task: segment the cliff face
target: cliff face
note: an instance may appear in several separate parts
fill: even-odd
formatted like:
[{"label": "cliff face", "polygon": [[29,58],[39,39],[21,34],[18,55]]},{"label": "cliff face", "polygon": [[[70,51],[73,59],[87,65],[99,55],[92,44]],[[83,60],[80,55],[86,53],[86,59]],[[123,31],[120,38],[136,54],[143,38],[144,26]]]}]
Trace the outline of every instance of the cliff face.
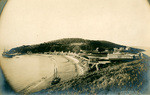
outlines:
[{"label": "cliff face", "polygon": [[80,50],[84,50],[86,52],[93,51],[97,49],[99,51],[103,51],[107,49],[108,50],[112,51],[114,47],[115,48],[125,47],[127,46],[120,45],[110,42],[106,41],[90,40],[78,38],[66,38],[64,39],[56,40],[48,42],[40,43],[42,44],[30,45],[24,45],[19,47],[13,48],[8,52],[11,53],[20,53],[24,54],[28,52],[35,53],[40,53],[52,51],[52,52],[56,50],[57,51],[64,51],[79,52]]}]

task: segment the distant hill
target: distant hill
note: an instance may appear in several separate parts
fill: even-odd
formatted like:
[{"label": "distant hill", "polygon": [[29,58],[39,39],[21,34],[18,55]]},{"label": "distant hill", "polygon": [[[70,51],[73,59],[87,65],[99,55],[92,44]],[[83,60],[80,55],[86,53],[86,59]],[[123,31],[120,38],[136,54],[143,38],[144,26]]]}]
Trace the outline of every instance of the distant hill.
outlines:
[{"label": "distant hill", "polygon": [[[65,38],[63,39],[62,39],[46,42],[40,44],[32,45],[24,45],[19,47],[13,48],[8,52],[11,53],[20,53],[24,54],[28,52],[37,53],[42,53],[51,51],[52,52],[56,50],[57,51],[62,51],[66,52],[64,51],[79,52],[81,50],[85,51],[86,52],[91,52],[97,49],[100,52],[106,50],[106,49],[110,51],[114,49],[112,48],[127,47],[122,45],[117,44],[107,41],[90,40],[78,38]],[[137,52],[137,50],[139,51],[140,49],[136,49]],[[134,49],[135,51],[135,48]]]}]

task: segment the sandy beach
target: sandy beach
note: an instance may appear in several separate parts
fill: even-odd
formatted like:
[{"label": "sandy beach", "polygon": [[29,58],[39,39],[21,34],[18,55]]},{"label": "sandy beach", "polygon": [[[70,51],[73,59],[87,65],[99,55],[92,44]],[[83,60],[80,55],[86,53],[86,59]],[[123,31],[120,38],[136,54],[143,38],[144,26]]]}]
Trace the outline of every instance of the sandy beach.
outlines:
[{"label": "sandy beach", "polygon": [[79,60],[71,56],[65,56],[68,58],[72,60],[73,60],[74,64],[75,63],[78,74],[79,75],[83,75],[85,73],[84,70],[80,65]]},{"label": "sandy beach", "polygon": [[58,70],[58,75],[61,79],[61,81],[67,80],[72,78],[78,75],[83,73],[79,71],[83,69],[81,67],[80,70],[76,70],[79,68],[79,65],[77,65],[79,61],[78,60],[74,58],[69,56],[53,55],[36,54],[34,55],[27,55],[17,56],[13,58],[3,58],[3,60],[1,62],[1,67],[5,76],[9,83],[16,92],[22,91],[23,89],[28,88],[28,91],[34,92],[37,91],[41,91],[39,90],[44,89],[49,85],[53,78],[54,70],[54,65]]}]

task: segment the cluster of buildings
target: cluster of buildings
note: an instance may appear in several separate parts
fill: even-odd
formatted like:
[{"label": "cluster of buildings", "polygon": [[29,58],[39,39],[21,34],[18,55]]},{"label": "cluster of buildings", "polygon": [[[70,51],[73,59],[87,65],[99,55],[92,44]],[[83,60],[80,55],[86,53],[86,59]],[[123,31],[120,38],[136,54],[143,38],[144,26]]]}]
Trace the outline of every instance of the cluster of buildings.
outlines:
[{"label": "cluster of buildings", "polygon": [[81,51],[80,53],[70,52],[71,51],[66,52],[60,51],[62,52],[53,51],[55,52],[45,52],[45,54],[58,55],[66,55],[71,56],[80,60],[80,63],[83,67],[88,66],[90,68],[96,68],[96,70],[98,70],[101,68],[97,65],[104,65],[112,63],[112,61],[128,60],[132,60],[139,59],[142,57],[142,53],[135,53],[135,54],[127,52],[130,51],[130,47],[125,47],[127,48],[121,47],[119,48],[114,48],[112,53],[108,53],[110,52],[108,50],[104,50],[107,52],[106,56],[103,57],[91,55],[91,53],[89,54],[86,53]]},{"label": "cluster of buildings", "polygon": [[126,47],[126,48],[121,47],[119,48],[114,48],[114,49],[113,53],[109,54],[108,52],[107,56],[109,60],[126,60],[139,59],[142,57],[142,53],[131,53],[129,52],[131,48],[130,47]]}]

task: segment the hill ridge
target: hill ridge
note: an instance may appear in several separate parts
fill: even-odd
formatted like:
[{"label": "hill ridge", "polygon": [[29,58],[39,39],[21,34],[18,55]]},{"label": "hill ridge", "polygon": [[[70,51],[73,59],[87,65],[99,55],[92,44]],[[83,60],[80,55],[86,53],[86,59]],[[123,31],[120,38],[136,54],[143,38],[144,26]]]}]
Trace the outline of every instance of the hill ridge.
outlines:
[{"label": "hill ridge", "polygon": [[[51,41],[38,44],[34,45],[24,45],[19,47],[13,48],[8,52],[11,53],[20,53],[24,54],[28,52],[35,53],[42,53],[52,51],[50,52],[57,51],[67,51],[76,52],[80,52],[80,50],[91,51],[96,50],[98,47],[98,51],[102,52],[100,51],[110,50],[110,51],[114,49],[112,48],[118,48],[123,47],[125,48],[126,46],[113,43],[108,41],[100,40],[91,40],[79,38],[62,38],[64,39],[60,39]],[[74,44],[76,43],[82,43],[80,44]]]}]

